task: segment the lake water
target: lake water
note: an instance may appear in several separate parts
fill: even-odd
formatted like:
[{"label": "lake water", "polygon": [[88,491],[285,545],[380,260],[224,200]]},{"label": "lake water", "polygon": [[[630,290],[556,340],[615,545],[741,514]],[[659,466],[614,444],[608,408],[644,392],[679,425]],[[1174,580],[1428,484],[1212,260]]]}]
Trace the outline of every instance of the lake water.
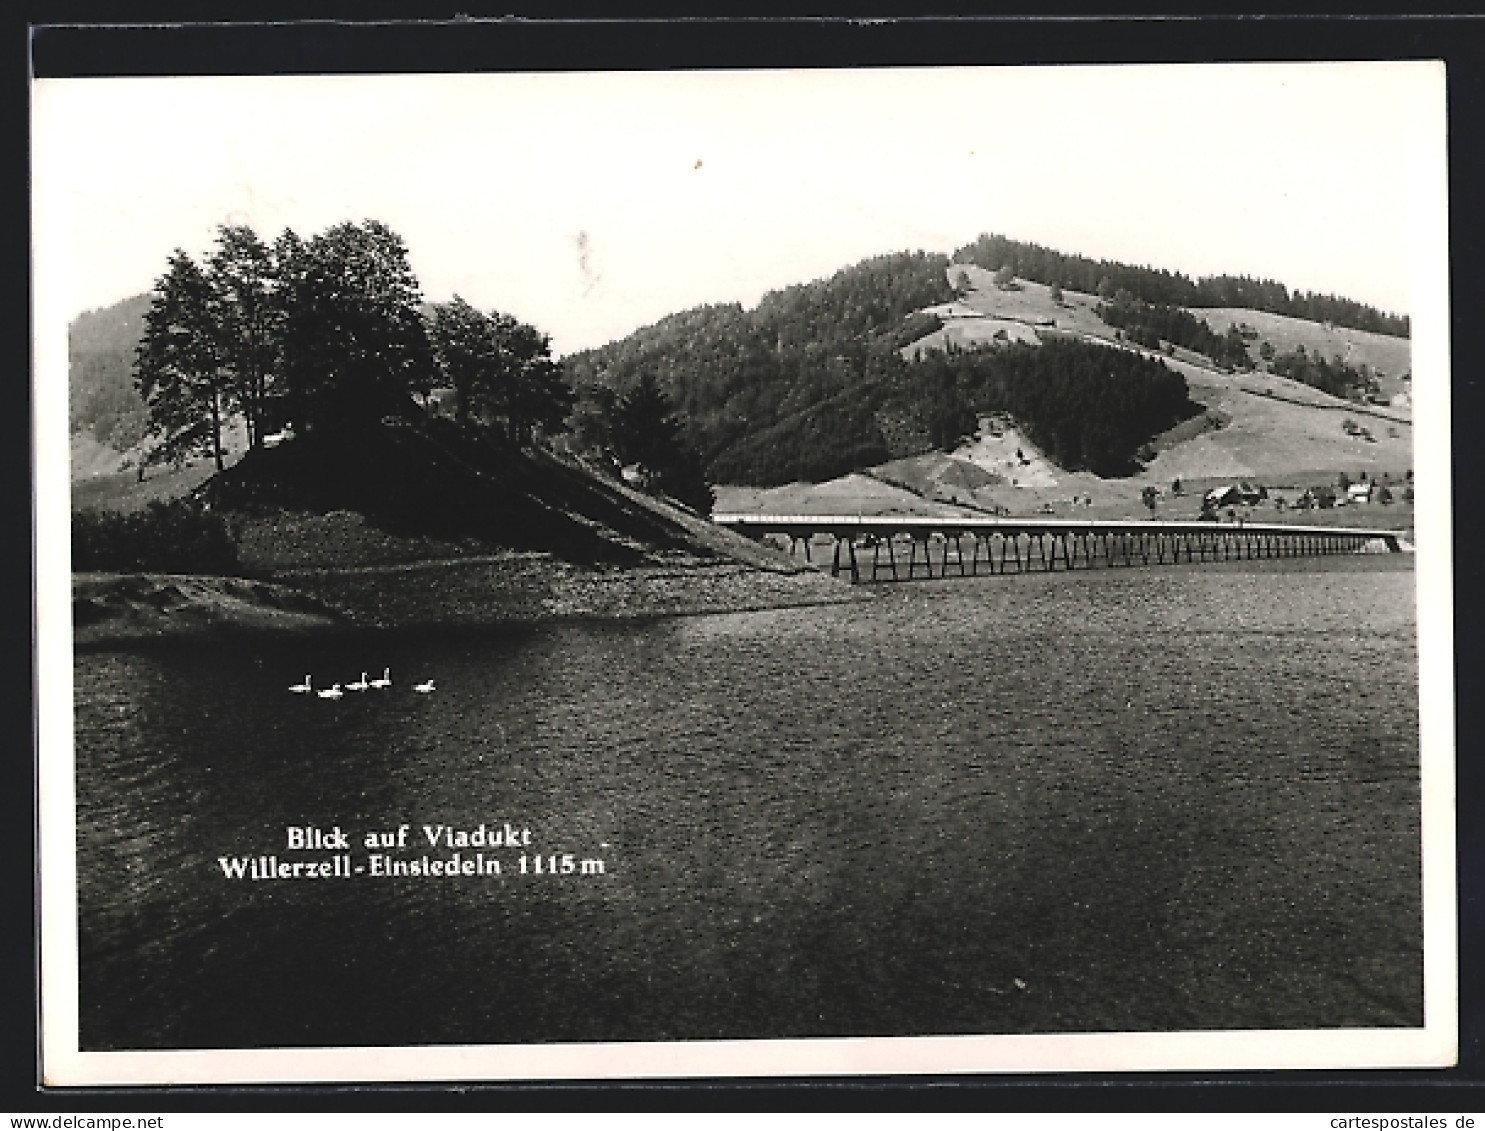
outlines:
[{"label": "lake water", "polygon": [[[1368,556],[885,584],[869,604],[440,635],[388,633],[211,645],[175,644],[76,655],[81,1035],[84,1049],[467,1043],[1421,1025],[1422,1007],[1416,628],[1411,558]],[[328,862],[349,855],[349,879],[228,879],[220,861]],[[373,876],[372,855],[444,862],[456,851],[501,875]],[[319,686],[387,666],[394,685],[332,701],[287,692],[310,671]],[[422,826],[473,829],[516,831],[514,846],[431,848]],[[288,828],[348,832],[349,852],[290,850]],[[363,837],[407,825],[407,846],[373,854]]]}]

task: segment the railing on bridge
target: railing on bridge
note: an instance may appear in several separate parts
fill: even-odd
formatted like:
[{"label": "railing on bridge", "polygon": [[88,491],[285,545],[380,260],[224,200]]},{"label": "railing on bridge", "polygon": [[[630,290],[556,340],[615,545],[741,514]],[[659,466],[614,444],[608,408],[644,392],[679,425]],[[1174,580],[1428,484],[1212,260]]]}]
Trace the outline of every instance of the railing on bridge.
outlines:
[{"label": "railing on bridge", "polygon": [[[1400,553],[1399,531],[1273,524],[1140,520],[1015,519],[962,517],[714,514],[713,522],[759,540],[774,536],[788,538],[791,555],[802,541],[807,562],[816,536],[833,539],[831,575],[849,574],[853,581],[904,578],[961,576],[1086,568],[1289,557],[1363,552],[1378,547]],[[899,559],[902,548],[908,552],[905,563]],[[862,561],[866,550],[871,553],[869,564]]]}]

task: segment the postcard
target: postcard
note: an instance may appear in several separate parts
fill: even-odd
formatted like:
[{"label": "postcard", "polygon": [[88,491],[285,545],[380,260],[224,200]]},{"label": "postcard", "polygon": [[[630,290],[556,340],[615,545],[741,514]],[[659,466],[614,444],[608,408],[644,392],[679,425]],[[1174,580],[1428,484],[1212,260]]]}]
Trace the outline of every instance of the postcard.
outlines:
[{"label": "postcard", "polygon": [[522,1080],[1447,1066],[1456,1055],[1446,131],[1442,62],[38,78],[32,85],[43,1071],[51,1085]]}]

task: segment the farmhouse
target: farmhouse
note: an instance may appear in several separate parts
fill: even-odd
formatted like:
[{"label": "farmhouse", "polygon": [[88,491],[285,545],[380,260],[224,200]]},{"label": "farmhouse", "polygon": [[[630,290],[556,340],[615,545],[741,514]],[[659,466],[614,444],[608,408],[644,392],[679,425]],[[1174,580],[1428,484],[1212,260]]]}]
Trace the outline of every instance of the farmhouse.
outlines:
[{"label": "farmhouse", "polygon": [[1228,485],[1208,491],[1204,498],[1204,507],[1217,508],[1225,506],[1248,505],[1256,505],[1268,496],[1263,488],[1255,488],[1245,483]]}]

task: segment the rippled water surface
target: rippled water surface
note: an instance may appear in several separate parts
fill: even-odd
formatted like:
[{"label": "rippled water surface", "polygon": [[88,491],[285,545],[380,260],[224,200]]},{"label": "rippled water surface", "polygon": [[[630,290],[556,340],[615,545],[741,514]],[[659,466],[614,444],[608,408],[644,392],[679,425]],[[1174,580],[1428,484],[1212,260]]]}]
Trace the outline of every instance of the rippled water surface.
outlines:
[{"label": "rippled water surface", "polygon": [[[223,1047],[1418,1025],[1423,1021],[1414,575],[1407,560],[1369,557],[887,584],[870,604],[440,636],[388,634],[224,646],[172,645],[76,656],[82,1046],[86,1048]],[[412,826],[404,858],[447,859],[454,849],[418,847],[422,826],[501,827],[530,828],[530,847],[486,848],[502,875],[264,881],[226,879],[219,857],[327,861],[333,853],[288,850],[287,827],[349,831],[354,866],[370,866],[363,834]],[[287,693],[306,674],[345,681],[387,664],[394,686],[333,702]],[[536,854],[574,857],[572,875],[519,874],[519,856]],[[432,677],[438,690],[419,696],[410,683]]]}]

